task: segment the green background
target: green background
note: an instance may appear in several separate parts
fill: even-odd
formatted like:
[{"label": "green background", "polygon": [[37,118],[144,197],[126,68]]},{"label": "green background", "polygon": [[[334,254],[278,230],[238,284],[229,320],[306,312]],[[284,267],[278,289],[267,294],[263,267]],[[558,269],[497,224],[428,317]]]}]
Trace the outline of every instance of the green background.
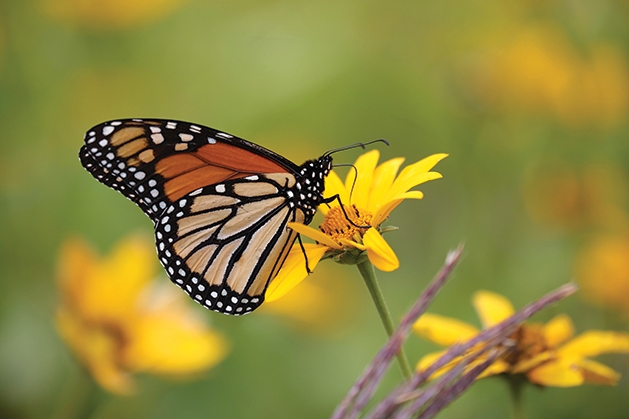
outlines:
[{"label": "green background", "polygon": [[[430,310],[479,325],[469,299],[476,289],[488,289],[506,295],[518,308],[573,278],[580,253],[597,234],[625,230],[589,210],[606,200],[624,216],[629,147],[627,117],[629,106],[629,3],[623,0],[417,1],[190,1],[153,15],[151,2],[122,1],[111,17],[103,17],[97,1],[82,14],[84,2],[62,1],[60,13],[46,1],[11,1],[0,2],[0,416],[13,418],[65,417],[58,404],[72,397],[72,383],[81,369],[54,330],[53,313],[58,300],[55,272],[60,246],[69,236],[82,236],[104,253],[129,233],[140,231],[151,237],[151,223],[132,203],[97,182],[81,168],[77,155],[84,133],[95,124],[114,118],[149,117],[185,120],[221,129],[268,147],[298,163],[337,146],[384,137],[392,146],[378,146],[384,159],[403,155],[409,163],[439,151],[451,154],[435,168],[445,178],[422,186],[425,200],[404,202],[387,222],[401,229],[385,236],[401,261],[400,270],[378,274],[393,316],[399,319],[441,265],[447,251],[464,241],[466,248],[463,261]],[[257,314],[235,319],[194,307],[231,341],[232,351],[228,359],[196,380],[180,382],[140,376],[140,392],[131,398],[100,394],[92,417],[181,418],[326,418],[385,340],[384,332],[355,268],[345,267],[332,271],[346,286],[352,309],[339,323],[314,332],[279,316]],[[616,388],[586,386],[569,389],[527,387],[524,394],[531,418],[624,418],[629,410],[627,360],[619,355],[599,358],[625,375]],[[441,414],[441,418],[510,417],[508,386],[496,378],[481,381]],[[627,325],[619,311],[597,309],[581,293],[539,315],[541,321],[565,311],[574,319],[577,332],[593,329],[624,329]],[[592,187],[596,193],[575,192],[568,205],[553,193],[542,193],[549,173],[569,173],[587,182],[587,169],[595,166],[614,174]],[[436,347],[412,335],[406,348],[412,363]],[[393,365],[377,397],[396,385],[401,375]],[[335,155],[336,162],[353,162],[358,150]],[[125,8],[147,9],[135,19]]]}]

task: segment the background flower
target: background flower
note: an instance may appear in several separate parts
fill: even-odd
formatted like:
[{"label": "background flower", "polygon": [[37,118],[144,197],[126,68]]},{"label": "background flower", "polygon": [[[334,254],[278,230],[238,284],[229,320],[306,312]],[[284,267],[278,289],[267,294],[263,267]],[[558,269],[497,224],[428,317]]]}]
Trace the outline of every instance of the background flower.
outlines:
[{"label": "background flower", "polygon": [[[588,358],[607,353],[629,353],[629,334],[621,332],[611,332],[592,330],[573,338],[574,327],[568,316],[558,315],[545,324],[524,322],[511,337],[512,341],[505,354],[490,366],[481,376],[504,374],[523,374],[533,383],[546,386],[569,387],[590,383],[597,384],[616,385],[621,375],[612,369]],[[466,341],[480,333],[474,327],[463,322],[430,314],[426,314],[417,320],[412,329],[417,333],[441,345],[452,345]],[[478,291],[473,298],[475,308],[484,328],[492,327],[515,313],[513,306],[505,297],[486,291]],[[437,359],[443,352],[425,355],[417,364],[417,369],[424,369]]]},{"label": "background flower", "polygon": [[152,279],[155,273],[154,251],[149,243],[142,239],[130,237],[117,245],[110,256],[101,260],[83,241],[76,239],[68,241],[62,251],[58,276],[62,300],[56,312],[56,324],[59,332],[80,361],[84,364],[98,383],[110,392],[128,394],[135,388],[131,373],[142,372],[175,376],[188,375],[206,370],[224,359],[227,353],[227,342],[219,333],[209,329],[201,318],[189,308],[184,295],[169,284],[158,284]]}]

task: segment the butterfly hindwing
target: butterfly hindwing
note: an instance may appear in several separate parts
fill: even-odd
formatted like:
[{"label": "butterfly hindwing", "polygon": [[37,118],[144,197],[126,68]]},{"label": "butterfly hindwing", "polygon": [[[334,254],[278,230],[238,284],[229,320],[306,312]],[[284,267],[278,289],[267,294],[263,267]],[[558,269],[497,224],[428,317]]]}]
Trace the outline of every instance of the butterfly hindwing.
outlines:
[{"label": "butterfly hindwing", "polygon": [[267,285],[277,273],[297,236],[286,224],[290,222],[303,222],[305,218],[303,211],[291,207],[286,197],[286,190],[295,184],[295,176],[288,174],[274,174],[269,176],[257,175],[213,185],[194,191],[169,206],[155,225],[156,239],[159,258],[172,280],[198,302],[211,309],[237,315],[249,312],[262,303]]}]

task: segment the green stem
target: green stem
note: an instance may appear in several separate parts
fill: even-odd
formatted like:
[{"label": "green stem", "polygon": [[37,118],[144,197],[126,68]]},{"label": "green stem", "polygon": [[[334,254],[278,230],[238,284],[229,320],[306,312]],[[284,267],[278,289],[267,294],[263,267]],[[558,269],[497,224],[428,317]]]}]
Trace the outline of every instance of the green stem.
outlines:
[{"label": "green stem", "polygon": [[70,419],[91,417],[98,407],[99,389],[91,378],[83,371],[76,371],[70,372],[70,376],[62,389],[57,401],[58,402],[51,413],[52,419]]},{"label": "green stem", "polygon": [[521,376],[517,375],[508,375],[504,377],[508,380],[509,385],[513,408],[513,415],[514,419],[526,419],[527,416],[524,407],[523,399],[522,395],[525,381]]},{"label": "green stem", "polygon": [[[361,262],[356,265],[370,293],[385,329],[389,338],[393,335],[395,328],[389,311],[376,278],[374,268],[370,261],[367,258],[365,261]],[[408,380],[411,376],[411,369],[403,349],[402,347],[396,356],[403,375]]]}]

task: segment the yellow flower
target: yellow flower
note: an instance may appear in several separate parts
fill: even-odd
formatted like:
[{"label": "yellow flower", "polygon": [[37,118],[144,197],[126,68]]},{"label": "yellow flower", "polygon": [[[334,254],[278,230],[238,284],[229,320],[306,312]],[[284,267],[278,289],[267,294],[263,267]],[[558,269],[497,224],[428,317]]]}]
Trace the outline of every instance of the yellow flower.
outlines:
[{"label": "yellow flower", "polygon": [[131,374],[138,372],[169,375],[189,375],[212,367],[223,359],[227,352],[227,343],[221,335],[207,327],[204,323],[190,308],[183,294],[170,284],[159,285],[152,279],[154,275],[154,251],[150,243],[138,238],[128,238],[117,245],[110,256],[100,259],[84,242],[77,239],[68,241],[62,249],[58,277],[61,298],[56,313],[56,325],[60,334],[77,357],[101,386],[111,392],[126,395],[133,391],[134,383]]},{"label": "yellow flower", "polygon": [[[383,271],[392,271],[399,267],[398,258],[382,236],[381,224],[404,199],[423,199],[423,193],[412,188],[428,181],[441,178],[441,174],[429,171],[448,154],[435,154],[406,167],[396,175],[405,158],[395,158],[378,165],[379,155],[378,149],[362,154],[355,162],[356,171],[351,170],[344,183],[333,170],[327,177],[324,197],[339,195],[343,208],[335,201],[328,205],[320,205],[319,210],[326,216],[318,231],[300,223],[289,223],[289,227],[299,233],[315,240],[316,244],[304,243],[309,269],[313,270],[323,257],[330,257],[342,263],[357,264],[365,254],[377,268]],[[271,301],[278,299],[308,276],[301,246],[297,243],[291,250],[285,264],[268,288],[265,299]]]},{"label": "yellow flower", "polygon": [[99,29],[133,28],[143,24],[155,21],[169,14],[181,6],[187,0],[137,0],[131,1],[119,0],[40,0],[40,7],[44,13],[62,22],[77,26]]},{"label": "yellow flower", "polygon": [[572,229],[595,226],[613,230],[629,229],[629,221],[624,209],[629,199],[627,192],[629,185],[624,169],[610,162],[606,162],[579,167],[560,161],[537,162],[528,170],[523,189],[523,195],[527,211],[532,219],[544,227],[558,229]]},{"label": "yellow flower", "polygon": [[509,33],[501,33],[495,45],[479,58],[479,65],[470,84],[476,89],[479,99],[496,110],[519,110],[536,114],[540,113],[553,115],[569,127],[598,126],[604,128],[615,127],[625,122],[629,109],[629,68],[621,48],[617,45],[598,43],[588,47],[586,59],[563,32],[554,26],[537,24],[532,26],[508,28]]},{"label": "yellow flower", "polygon": [[576,278],[583,287],[584,298],[607,309],[616,309],[629,318],[629,234],[616,232],[615,233],[601,234],[590,241],[576,259]]},{"label": "yellow flower", "polygon": [[[505,354],[488,368],[480,377],[499,374],[523,374],[533,383],[546,386],[569,387],[589,383],[609,385],[615,385],[620,377],[619,373],[604,365],[588,358],[605,353],[629,353],[629,333],[590,330],[572,339],[574,328],[570,319],[565,315],[558,315],[545,324],[523,323],[511,337],[513,344],[506,348]],[[475,327],[460,321],[427,313],[418,319],[412,328],[416,333],[441,345],[447,346],[466,341],[478,334],[479,330]],[[492,327],[514,314],[515,310],[507,299],[500,295],[486,291],[479,291],[474,296],[473,302],[484,328]],[[418,370],[423,370],[441,356],[442,352],[427,355],[421,359],[417,365]],[[450,365],[437,373],[442,374]]]},{"label": "yellow flower", "polygon": [[339,280],[343,278],[343,270],[336,266],[331,264],[318,267],[318,274],[317,281],[303,281],[284,297],[262,305],[259,311],[273,315],[296,330],[302,333],[315,333],[321,336],[332,336],[344,333],[356,318],[358,288],[360,284],[356,282]]}]

